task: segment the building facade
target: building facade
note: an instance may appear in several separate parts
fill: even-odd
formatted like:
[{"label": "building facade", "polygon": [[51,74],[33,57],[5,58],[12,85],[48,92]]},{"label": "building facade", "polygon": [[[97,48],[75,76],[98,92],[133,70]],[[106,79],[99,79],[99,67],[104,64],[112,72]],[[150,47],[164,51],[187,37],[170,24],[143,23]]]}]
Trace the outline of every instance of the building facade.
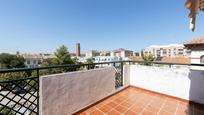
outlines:
[{"label": "building facade", "polygon": [[43,60],[43,56],[42,55],[34,54],[21,54],[21,56],[23,56],[25,60],[24,65],[25,63],[26,67],[31,68],[37,67],[41,64]]},{"label": "building facade", "polygon": [[190,56],[190,53],[188,49],[186,49],[184,45],[180,44],[170,44],[168,45],[153,45],[148,47],[143,50],[144,55],[153,55],[155,58],[160,57],[186,57]]},{"label": "building facade", "polygon": [[19,52],[16,54],[22,56],[25,60],[24,65],[25,63],[26,67],[30,68],[39,67],[40,65],[43,61],[43,60],[48,59],[54,58],[57,57],[53,54],[20,54]]},{"label": "building facade", "polygon": [[88,58],[92,58],[98,56],[100,56],[100,52],[96,50],[91,50],[87,52],[86,51],[85,57]]},{"label": "building facade", "polygon": [[204,64],[204,37],[199,38],[195,39],[185,42],[184,44],[187,49],[191,50],[190,56],[191,62],[192,63],[200,64]]},{"label": "building facade", "polygon": [[129,58],[127,57],[133,56],[133,51],[121,48],[120,48],[116,50],[115,50],[110,53],[110,56],[115,57],[113,56],[120,57],[121,57],[123,61],[124,60],[129,60]]},{"label": "building facade", "polygon": [[120,61],[123,59],[121,57],[111,56],[96,56],[95,58],[94,56],[95,62],[96,63],[109,62],[116,61]]},{"label": "building facade", "polygon": [[94,58],[95,62],[95,63],[106,62],[116,61],[129,60],[129,56],[133,56],[133,51],[128,50],[121,48],[116,50],[110,51],[102,51],[92,50],[86,53],[86,56],[84,57],[79,60],[80,62],[84,62],[86,59],[90,58]]}]

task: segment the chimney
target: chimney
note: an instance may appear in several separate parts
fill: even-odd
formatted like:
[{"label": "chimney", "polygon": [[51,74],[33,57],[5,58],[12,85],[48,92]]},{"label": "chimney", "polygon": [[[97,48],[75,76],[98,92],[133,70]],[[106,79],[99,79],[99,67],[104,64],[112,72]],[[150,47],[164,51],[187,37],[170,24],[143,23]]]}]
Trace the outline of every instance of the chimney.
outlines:
[{"label": "chimney", "polygon": [[76,56],[79,57],[80,57],[80,43],[77,43],[76,46]]}]

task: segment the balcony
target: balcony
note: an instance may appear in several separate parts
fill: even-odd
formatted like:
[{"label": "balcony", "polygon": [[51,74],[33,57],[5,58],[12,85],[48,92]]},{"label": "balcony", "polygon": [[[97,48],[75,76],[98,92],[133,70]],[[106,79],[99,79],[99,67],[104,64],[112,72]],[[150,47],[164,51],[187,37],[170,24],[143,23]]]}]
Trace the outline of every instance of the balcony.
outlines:
[{"label": "balcony", "polygon": [[[23,72],[33,72],[35,76],[0,82],[0,113],[7,114],[22,114],[59,115],[75,114],[88,115],[118,115],[122,114],[129,115],[133,114],[134,115],[138,114],[145,115],[204,115],[204,93],[203,86],[204,80],[204,73],[203,69],[204,65],[198,64],[190,64],[168,63],[153,62],[146,67],[143,62],[120,61],[118,62],[113,62],[89,64],[73,65],[64,65],[48,67],[14,69],[8,70],[0,70],[0,75]],[[54,68],[66,70],[62,73],[56,73],[48,75],[40,75],[45,70],[49,70]],[[16,88],[20,88],[22,92],[15,92]],[[195,66],[200,69],[195,71]],[[78,69],[82,67],[85,68],[84,70]],[[73,72],[66,72],[71,71]]]},{"label": "balcony", "polygon": [[146,90],[134,87],[129,87],[107,98],[92,106],[77,113],[77,114],[82,115],[105,115],[103,114],[112,115],[140,115],[138,114],[147,115],[203,115],[204,113],[203,106],[198,104],[193,103],[189,103],[186,101],[168,96],[160,94]]}]

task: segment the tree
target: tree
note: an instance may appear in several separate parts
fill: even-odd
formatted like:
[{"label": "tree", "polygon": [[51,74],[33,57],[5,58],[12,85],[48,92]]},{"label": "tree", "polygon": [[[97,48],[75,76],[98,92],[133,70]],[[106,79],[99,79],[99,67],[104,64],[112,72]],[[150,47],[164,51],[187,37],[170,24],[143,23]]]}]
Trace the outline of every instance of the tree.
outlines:
[{"label": "tree", "polygon": [[[25,61],[23,57],[19,56],[6,53],[2,53],[1,55],[0,53],[0,69],[8,69],[17,68],[21,68],[25,67],[24,61]],[[11,80],[15,79],[24,78],[28,77],[30,74],[30,72],[7,72],[9,73],[4,73],[0,74],[0,81]],[[11,88],[12,86],[12,84],[7,84],[5,83],[0,85],[5,86],[7,87],[5,88]],[[25,84],[23,83],[18,82],[19,84],[17,85],[22,86]]]},{"label": "tree", "polygon": [[84,63],[89,64],[90,64],[92,65],[88,65],[87,68],[88,69],[94,69],[95,68],[95,64],[94,66],[93,64],[95,60],[94,58],[90,58],[86,59],[86,62]]},{"label": "tree", "polygon": [[86,62],[85,63],[89,64],[93,64],[95,60],[94,58],[90,58],[86,59]]},{"label": "tree", "polygon": [[0,53],[0,66],[1,70],[2,68],[6,69],[17,68],[21,68],[25,67],[25,63],[24,65],[25,59],[23,57],[19,56],[6,53],[2,53],[1,55]]},{"label": "tree", "polygon": [[[60,48],[56,49],[55,56],[57,57],[54,59],[54,63],[56,63],[58,65],[73,64],[74,64],[74,61],[72,60],[67,47],[64,45],[63,44]],[[72,71],[76,70],[76,68],[56,68],[55,70],[54,68],[54,73],[58,73]]]},{"label": "tree", "polygon": [[[45,67],[57,65],[57,62],[55,58],[50,58],[43,60],[43,61],[40,66],[43,67]],[[42,75],[51,74],[56,73],[55,70],[57,69],[53,68],[54,69],[51,68],[49,69],[40,70],[39,74]],[[35,71],[33,71],[32,76],[36,76],[37,74],[37,72]]]},{"label": "tree", "polygon": [[70,64],[74,64],[73,60],[72,60],[70,55],[68,51],[68,48],[66,46],[62,45],[59,49],[56,50],[55,54],[56,58],[57,56],[56,61],[58,65]]},{"label": "tree", "polygon": [[74,64],[80,64],[79,59],[76,57],[75,57],[71,60],[73,60]]},{"label": "tree", "polygon": [[153,59],[155,59],[153,55],[144,55],[143,53],[142,57],[144,61],[144,62],[140,64],[145,65],[151,66],[153,61],[155,60]]},{"label": "tree", "polygon": [[[76,60],[72,60],[67,47],[63,45],[57,49],[56,48],[56,52],[54,53],[56,57],[57,58],[52,58],[43,60],[42,64],[39,66],[44,67],[48,66],[61,65],[70,64],[74,64],[78,61]],[[73,71],[77,69],[75,68],[52,68],[50,69],[40,70],[40,75],[45,75],[49,74],[60,73],[64,72]],[[33,72],[32,75],[35,76],[36,76],[36,72]]]}]

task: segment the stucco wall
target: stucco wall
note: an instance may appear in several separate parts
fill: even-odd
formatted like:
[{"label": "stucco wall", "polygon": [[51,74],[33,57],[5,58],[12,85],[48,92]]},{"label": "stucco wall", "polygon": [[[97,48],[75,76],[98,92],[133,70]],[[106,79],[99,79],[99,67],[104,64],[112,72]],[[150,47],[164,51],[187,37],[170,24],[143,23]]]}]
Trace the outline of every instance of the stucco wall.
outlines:
[{"label": "stucco wall", "polygon": [[[191,53],[191,63],[198,64],[200,64],[200,60],[201,56],[203,56],[204,55],[204,51],[202,50],[192,50]],[[192,66],[191,69],[198,70],[204,70],[204,67]]]},{"label": "stucco wall", "polygon": [[124,71],[130,72],[129,75],[124,77],[130,77],[124,79],[130,79],[130,85],[132,85],[146,89],[173,96],[181,98],[188,100],[191,100],[199,103],[203,103],[204,105],[204,71],[196,70],[191,70],[188,68],[178,68],[180,69],[165,67],[155,67],[151,66],[131,65],[126,65],[126,67],[124,67]]},{"label": "stucco wall", "polygon": [[43,76],[40,79],[40,97],[40,103],[41,115],[65,115],[70,114],[79,110],[80,110],[85,107],[96,102],[101,99],[111,94],[115,91],[115,70],[113,67],[110,67],[106,68],[91,70],[83,72],[77,72],[58,74]]},{"label": "stucco wall", "polygon": [[195,50],[191,51],[191,63],[195,63],[200,64],[200,58],[203,54],[204,56],[204,51],[202,50]]}]

